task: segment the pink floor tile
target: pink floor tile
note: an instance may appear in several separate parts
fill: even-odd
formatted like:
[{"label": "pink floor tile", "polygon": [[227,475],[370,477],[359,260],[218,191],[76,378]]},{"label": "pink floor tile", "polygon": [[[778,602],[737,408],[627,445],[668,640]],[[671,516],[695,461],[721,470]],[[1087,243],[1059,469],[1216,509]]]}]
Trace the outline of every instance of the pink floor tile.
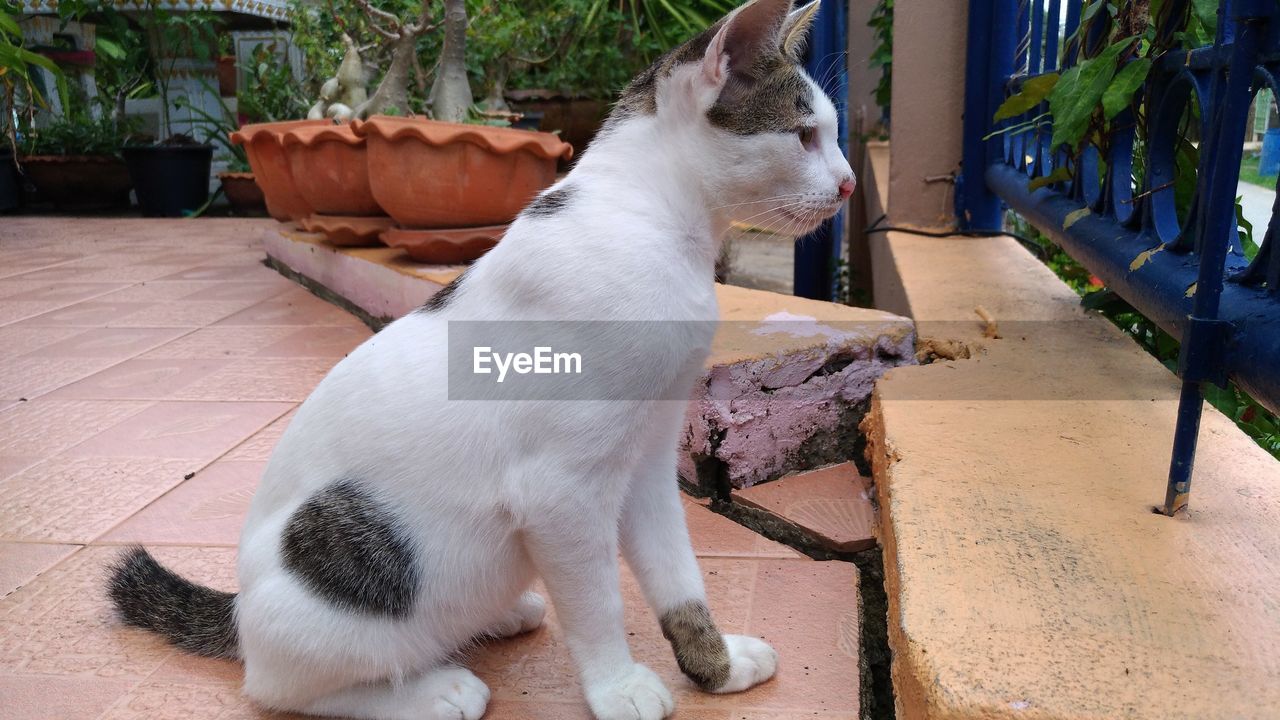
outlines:
[{"label": "pink floor tile", "polygon": [[[847,654],[842,646],[849,632],[856,642],[858,628],[855,616],[841,621],[856,604],[856,570],[849,564],[737,558],[705,558],[701,560],[711,610],[723,632],[762,636],[780,652],[780,673],[772,680],[747,692],[731,695],[710,695],[700,691],[681,675],[670,649],[630,574],[624,572],[624,594],[629,642],[634,657],[657,672],[674,694],[682,717],[687,713],[733,711],[732,717],[773,717],[779,712],[855,718],[859,708],[859,660]],[[552,608],[546,626],[526,636],[490,643],[472,652],[466,664],[491,685],[496,703],[563,704],[566,711],[582,702],[580,690]]]},{"label": "pink floor tile", "polygon": [[149,407],[150,403],[141,402],[67,401],[39,400],[21,403],[0,413],[0,456],[30,456],[45,458],[56,454],[104,431]]},{"label": "pink floor tile", "polygon": [[[123,626],[115,617],[103,589],[109,566],[120,556],[120,547],[83,548],[0,601],[0,676],[55,676],[75,680],[116,679],[135,683],[146,679],[177,651],[153,634]],[[234,591],[234,551],[222,548],[157,548],[153,553],[164,564],[194,581]]]},{"label": "pink floor tile", "polygon": [[7,300],[0,301],[0,325],[10,324],[48,312],[72,304],[64,301],[40,300],[33,300],[15,301]]},{"label": "pink floor tile", "polygon": [[102,537],[99,543],[124,543],[237,546],[244,517],[266,465],[262,462],[233,462],[219,461],[201,470],[113,530]]},{"label": "pink floor tile", "polygon": [[275,419],[291,408],[292,404],[271,402],[160,402],[67,451],[68,455],[76,457],[115,457],[162,458],[211,461]]},{"label": "pink floor tile", "polygon": [[260,714],[241,697],[237,687],[217,684],[181,684],[146,681],[131,689],[112,706],[99,720],[244,720],[282,717],[276,715]]},{"label": "pink floor tile", "polygon": [[246,306],[274,297],[291,290],[296,289],[296,285],[279,276],[276,282],[237,282],[219,283],[215,285],[197,290],[188,295],[184,295],[182,299],[189,301],[247,301]]},{"label": "pink floor tile", "polygon": [[733,501],[747,507],[763,511],[802,529],[825,548],[842,552],[856,552],[875,547],[876,514],[871,501],[870,480],[862,476],[852,462],[846,462],[800,473],[732,492]]},{"label": "pink floor tile", "polygon": [[73,261],[85,256],[81,253],[44,251],[37,250],[33,251],[16,251],[0,254],[0,276],[13,276],[39,269]]},{"label": "pink floor tile", "polygon": [[44,458],[40,456],[18,456],[0,455],[0,480],[15,474],[35,464]]},{"label": "pink floor tile", "polygon": [[223,359],[132,359],[120,363],[77,382],[65,386],[49,394],[49,399],[113,399],[156,400],[170,398],[178,391],[213,374],[228,364],[231,360]]},{"label": "pink floor tile", "polygon": [[127,359],[179,337],[189,331],[175,328],[100,328],[81,333],[73,337],[37,349],[29,356],[44,358],[113,358],[119,360]]},{"label": "pink floor tile", "polygon": [[252,265],[238,264],[229,266],[203,266],[186,269],[160,278],[160,280],[203,281],[225,281],[229,282],[262,280],[267,281],[273,277],[279,277],[275,272],[260,265],[256,266]]},{"label": "pink floor tile", "polygon": [[295,408],[246,440],[224,456],[223,461],[250,462],[265,462],[269,460],[275,446],[296,412]]},{"label": "pink floor tile", "polygon": [[105,327],[109,322],[127,317],[131,314],[147,308],[150,304],[142,303],[114,302],[107,299],[95,299],[60,308],[25,320],[11,327],[48,326]]},{"label": "pink floor tile", "polygon": [[113,364],[115,360],[104,358],[45,358],[24,356],[4,361],[4,369],[0,376],[0,398],[8,400],[33,399],[88,376]]},{"label": "pink floor tile", "polygon": [[308,357],[339,358],[344,357],[370,337],[373,333],[367,328],[362,326],[332,327],[318,327],[301,329],[255,353],[258,357]]},{"label": "pink floor tile", "polygon": [[347,313],[313,296],[294,291],[262,302],[235,314],[219,323],[221,325],[285,325],[310,327],[319,325],[362,326],[357,320]]},{"label": "pink floor tile", "polygon": [[194,302],[156,304],[109,322],[109,327],[155,327],[198,328],[214,323],[246,307],[250,302],[244,301]]},{"label": "pink floor tile", "polygon": [[222,400],[284,401],[297,402],[305,400],[316,386],[337,362],[339,358],[253,358],[235,360],[217,372],[176,392],[174,397],[180,399],[213,401]]},{"label": "pink floor tile", "polygon": [[70,457],[56,456],[0,481],[0,539],[86,543],[98,537],[183,481],[184,477],[195,472],[202,462],[194,460],[164,460],[148,458],[92,457]]},{"label": "pink floor tile", "polygon": [[800,553],[784,545],[772,541],[721,515],[697,503],[686,500],[684,504],[687,523],[695,552],[700,556],[715,557],[804,558]]},{"label": "pink floor tile", "polygon": [[49,327],[33,327],[21,323],[13,325],[0,327],[0,361],[25,354],[47,345],[63,340],[83,332],[82,328],[64,327],[55,328]]},{"label": "pink floor tile", "polygon": [[[145,353],[142,358],[211,358],[244,357],[251,356],[299,331],[292,327],[250,326],[221,326],[202,328]],[[315,328],[321,330],[328,328]]]},{"label": "pink floor tile", "polygon": [[179,300],[203,289],[218,287],[225,283],[218,281],[180,281],[155,280],[136,284],[102,297],[102,301],[140,302],[149,303],[166,303]]},{"label": "pink floor tile", "polygon": [[4,717],[8,720],[76,720],[97,718],[115,703],[126,695],[136,682],[129,680],[94,677],[82,678],[38,676],[0,676],[0,697],[4,698]]},{"label": "pink floor tile", "polygon": [[0,542],[0,597],[7,595],[22,586],[78,549],[77,545],[57,544]]},{"label": "pink floor tile", "polygon": [[89,299],[126,287],[124,283],[98,283],[68,282],[56,283],[46,282],[38,283],[42,287],[26,289],[15,293],[7,293],[4,284],[21,284],[20,281],[0,281],[0,298],[6,301],[47,301],[67,304]]}]

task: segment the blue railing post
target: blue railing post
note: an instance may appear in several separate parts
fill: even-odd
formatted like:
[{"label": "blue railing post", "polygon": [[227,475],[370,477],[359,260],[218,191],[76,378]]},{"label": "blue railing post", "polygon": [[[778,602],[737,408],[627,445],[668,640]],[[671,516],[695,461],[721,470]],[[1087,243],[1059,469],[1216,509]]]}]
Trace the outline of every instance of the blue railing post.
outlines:
[{"label": "blue railing post", "polygon": [[[847,63],[845,57],[847,50],[847,18],[844,0],[822,0],[810,37],[805,66],[807,71],[829,96],[838,109],[839,146],[847,157],[848,152],[847,131]],[[822,225],[818,230],[797,240],[794,250],[793,292],[796,296],[829,301],[833,299],[836,280],[835,270],[842,251],[845,218],[843,212]]]},{"label": "blue railing post", "polygon": [[1187,506],[1203,403],[1202,382],[1226,385],[1224,350],[1231,326],[1218,319],[1227,255],[1236,224],[1235,195],[1245,129],[1253,97],[1250,90],[1265,24],[1265,0],[1232,0],[1227,9],[1233,17],[1222,17],[1230,26],[1220,28],[1219,38],[1231,40],[1231,55],[1225,78],[1218,75],[1213,100],[1216,136],[1210,146],[1211,160],[1210,176],[1202,187],[1207,194],[1201,232],[1199,270],[1193,309],[1182,338],[1179,366],[1182,383],[1168,484],[1162,512],[1170,517]]},{"label": "blue railing post", "polygon": [[[1280,4],[1275,0],[1219,0],[1217,34],[1211,46],[1181,47],[1181,33],[1192,17],[1190,0],[1165,0],[1158,8],[1152,68],[1142,92],[1146,132],[1123,126],[1125,113],[1111,122],[1109,151],[1104,157],[1086,147],[1072,160],[1059,148],[1032,156],[1024,145],[1028,129],[1009,139],[1011,154],[983,137],[1000,126],[992,121],[994,109],[1015,83],[1059,67],[1066,70],[1100,54],[1109,43],[1114,20],[1100,0],[971,0],[963,184],[957,188],[957,208],[966,227],[995,229],[1000,200],[1016,210],[1141,313],[1182,342],[1178,368],[1182,383],[1163,513],[1172,515],[1187,506],[1206,382],[1223,387],[1229,380],[1273,412],[1280,410],[1280,201],[1275,205],[1257,257],[1250,265],[1236,243],[1235,197],[1245,129],[1255,82],[1280,91],[1275,62],[1280,55]],[[1176,194],[1177,158],[1188,136],[1188,122],[1195,122],[1199,162],[1193,205],[1188,211]],[[1028,181],[1049,174],[1055,164],[1045,157],[1062,157],[1073,178],[1033,190]],[[1028,125],[1045,111],[1043,104],[1008,122]],[[1186,112],[1190,102],[1202,109],[1198,117]],[[1060,34],[1055,19],[1066,19]]]},{"label": "blue railing post", "polygon": [[1013,58],[1017,40],[1015,28],[1009,20],[1016,12],[1015,0],[971,0],[969,10],[964,103],[962,165],[956,188],[956,207],[959,225],[962,230],[1001,230],[1003,222],[1003,203],[987,185],[984,179],[985,168],[997,159],[993,141],[982,140],[991,130],[991,120],[1003,99],[1002,90],[1013,70]]}]

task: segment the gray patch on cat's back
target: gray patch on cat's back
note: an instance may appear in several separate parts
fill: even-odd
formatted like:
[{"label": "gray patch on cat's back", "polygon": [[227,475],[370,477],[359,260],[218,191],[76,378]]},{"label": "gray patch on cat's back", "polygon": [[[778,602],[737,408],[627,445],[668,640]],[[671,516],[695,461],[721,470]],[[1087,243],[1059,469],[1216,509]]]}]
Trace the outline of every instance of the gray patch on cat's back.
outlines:
[{"label": "gray patch on cat's back", "polygon": [[349,479],[330,484],[302,504],[291,516],[282,536],[282,560],[285,568],[302,581],[307,588],[322,598],[348,611],[400,618],[410,615],[419,589],[419,575],[412,543],[394,515],[366,489]]},{"label": "gray patch on cat's back", "polygon": [[448,284],[429,298],[425,303],[414,312],[430,312],[440,310],[447,306],[453,295],[457,290],[471,268],[468,267]]},{"label": "gray patch on cat's back", "polygon": [[562,211],[571,201],[577,192],[572,185],[564,184],[539,194],[524,210],[521,214],[530,217],[548,217]]},{"label": "gray patch on cat's back", "polygon": [[664,637],[671,643],[679,667],[683,673],[702,688],[708,690],[716,690],[728,682],[731,670],[728,649],[705,604],[699,601],[690,601],[663,614],[659,620]]}]

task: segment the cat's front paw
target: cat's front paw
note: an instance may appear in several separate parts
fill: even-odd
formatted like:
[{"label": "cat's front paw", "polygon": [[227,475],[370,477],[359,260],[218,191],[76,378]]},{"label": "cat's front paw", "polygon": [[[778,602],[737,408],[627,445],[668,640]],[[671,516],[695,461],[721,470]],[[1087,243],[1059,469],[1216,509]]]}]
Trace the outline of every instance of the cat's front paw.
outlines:
[{"label": "cat's front paw", "polygon": [[674,711],[675,703],[670,693],[656,674],[642,664],[633,664],[621,674],[609,680],[594,683],[585,688],[588,704],[596,720],[660,720],[667,717]]},{"label": "cat's front paw", "polygon": [[731,693],[745,690],[771,678],[776,672],[778,659],[777,652],[765,642],[757,638],[739,635],[723,635],[729,653],[730,665],[729,679],[721,686],[710,690],[715,693]]}]

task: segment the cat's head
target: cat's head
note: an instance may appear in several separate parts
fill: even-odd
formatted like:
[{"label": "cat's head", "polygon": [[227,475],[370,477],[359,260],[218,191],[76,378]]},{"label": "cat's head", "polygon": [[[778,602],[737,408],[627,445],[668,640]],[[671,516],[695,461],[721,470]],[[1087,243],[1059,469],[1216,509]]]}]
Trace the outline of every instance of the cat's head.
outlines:
[{"label": "cat's head", "polygon": [[818,9],[818,0],[793,9],[790,0],[751,0],[711,26],[707,31],[671,51],[631,82],[620,99],[611,122],[623,122],[635,116],[652,116],[661,128],[663,140],[700,175],[713,206],[725,210],[731,218],[791,234],[805,234],[838,211],[853,189],[854,175],[837,142],[837,110],[801,64],[808,33]]}]

